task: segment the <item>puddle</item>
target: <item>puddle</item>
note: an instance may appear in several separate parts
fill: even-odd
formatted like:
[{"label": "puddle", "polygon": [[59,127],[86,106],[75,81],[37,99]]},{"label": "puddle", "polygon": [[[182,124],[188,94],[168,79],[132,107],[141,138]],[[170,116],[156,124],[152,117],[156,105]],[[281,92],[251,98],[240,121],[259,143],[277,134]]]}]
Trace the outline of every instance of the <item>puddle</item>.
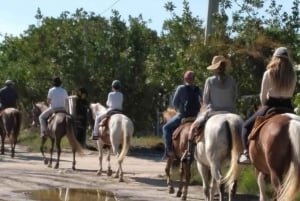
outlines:
[{"label": "puddle", "polygon": [[117,201],[117,200],[112,192],[98,189],[86,189],[62,188],[58,188],[56,189],[47,189],[39,190],[27,191],[23,192],[26,196],[28,198],[35,201],[85,201],[83,200],[90,201]]}]

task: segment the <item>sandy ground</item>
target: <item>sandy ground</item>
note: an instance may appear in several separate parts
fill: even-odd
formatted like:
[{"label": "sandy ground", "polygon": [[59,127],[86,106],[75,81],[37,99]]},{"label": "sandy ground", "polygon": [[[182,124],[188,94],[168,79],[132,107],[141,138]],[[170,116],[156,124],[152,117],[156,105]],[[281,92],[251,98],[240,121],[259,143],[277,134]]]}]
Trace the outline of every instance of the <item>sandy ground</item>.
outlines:
[{"label": "sandy ground", "polygon": [[[85,149],[84,156],[76,156],[77,163],[75,172],[71,169],[72,161],[72,154],[67,150],[62,151],[60,168],[56,169],[50,168],[44,165],[40,153],[36,153],[28,152],[25,147],[17,146],[16,155],[12,160],[8,149],[5,155],[0,155],[0,200],[11,201],[30,200],[24,192],[29,190],[78,188],[83,189],[99,189],[113,192],[119,201],[145,201],[162,200],[166,201],[181,200],[174,194],[168,194],[164,171],[165,162],[161,160],[161,154],[151,154],[146,156],[141,153],[137,154],[131,153],[125,159],[123,166],[125,181],[120,183],[116,178],[109,177],[105,174],[96,177],[96,172],[99,166],[97,156],[98,152]],[[187,200],[204,200],[202,193],[202,189],[199,185],[189,186],[189,192]],[[237,200],[249,201],[258,199],[253,196],[237,195]],[[115,157],[113,155],[112,160],[112,166],[114,172],[117,166]],[[104,172],[108,168],[105,159],[103,162]]]}]

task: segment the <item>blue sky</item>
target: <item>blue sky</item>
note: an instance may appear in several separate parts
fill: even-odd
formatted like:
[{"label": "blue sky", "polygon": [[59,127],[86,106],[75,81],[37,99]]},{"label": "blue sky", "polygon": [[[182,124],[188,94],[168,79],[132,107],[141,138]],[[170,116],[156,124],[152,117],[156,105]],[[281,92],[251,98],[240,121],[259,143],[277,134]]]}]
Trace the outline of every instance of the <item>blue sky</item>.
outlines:
[{"label": "blue sky", "polygon": [[[177,6],[176,13],[181,14],[182,10],[182,0],[3,0],[0,5],[0,34],[8,33],[17,36],[25,30],[32,24],[36,24],[35,16],[38,6],[41,10],[43,16],[48,16],[57,17],[64,11],[69,11],[73,14],[77,8],[82,8],[88,12],[92,11],[105,17],[111,17],[111,9],[118,10],[123,19],[127,20],[129,15],[136,17],[141,13],[145,21],[151,19],[147,26],[160,32],[164,20],[170,18],[170,14],[165,11],[164,6],[166,2],[171,1]],[[194,16],[199,16],[202,20],[206,21],[208,0],[189,0],[191,10]],[[282,4],[284,8],[290,10],[291,4],[291,0],[277,0],[277,4]],[[267,5],[271,0],[265,0]],[[0,40],[4,39],[0,35]]]}]

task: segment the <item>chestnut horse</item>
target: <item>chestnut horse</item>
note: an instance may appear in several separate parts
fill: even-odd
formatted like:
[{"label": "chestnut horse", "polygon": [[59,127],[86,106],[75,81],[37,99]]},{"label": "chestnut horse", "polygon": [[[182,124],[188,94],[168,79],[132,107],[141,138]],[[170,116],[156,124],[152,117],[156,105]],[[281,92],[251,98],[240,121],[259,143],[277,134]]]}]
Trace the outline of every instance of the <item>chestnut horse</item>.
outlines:
[{"label": "chestnut horse", "polygon": [[[214,200],[215,187],[217,186],[220,201],[223,201],[225,196],[225,191],[224,187],[228,186],[228,200],[231,201],[236,193],[237,185],[237,181],[241,171],[241,167],[237,162],[239,154],[242,150],[241,132],[243,121],[239,115],[231,113],[223,113],[213,115],[208,119],[205,125],[202,139],[196,144],[195,158],[197,162],[197,168],[202,178],[205,200],[210,201]],[[226,174],[223,174],[224,169]]]},{"label": "chestnut horse", "polygon": [[9,138],[11,147],[11,157],[13,158],[15,155],[15,148],[20,131],[21,125],[21,113],[18,109],[12,108],[5,108],[1,113],[0,127],[1,129],[0,131],[2,143],[1,144],[1,154],[4,154],[4,144],[6,136]]},{"label": "chestnut horse", "polygon": [[300,186],[300,117],[291,113],[284,113],[282,114],[278,114],[270,118],[261,128],[249,143],[249,152],[251,160],[256,169],[257,177],[257,181],[260,193],[260,201],[264,201],[267,200],[267,196],[265,192],[266,188],[264,176],[269,176],[272,184],[275,190],[276,196],[275,200],[282,201],[292,201],[299,190]]},{"label": "chestnut horse", "polygon": [[[190,180],[191,175],[190,170],[190,166],[191,164],[189,162],[183,161],[181,159],[184,153],[187,149],[188,143],[188,135],[190,128],[190,127],[193,122],[194,121],[187,121],[183,123],[173,132],[172,140],[172,144],[175,157],[168,157],[167,160],[165,171],[167,178],[167,183],[169,191],[170,194],[175,193],[174,189],[173,182],[171,175],[171,170],[173,163],[174,159],[176,158],[180,160],[180,178],[179,187],[176,195],[177,197],[181,197],[182,201],[187,199],[188,187]],[[167,108],[162,114],[163,119],[162,120],[164,124],[177,113],[176,112],[175,110],[171,108]],[[185,182],[183,182],[183,179],[185,179]]]},{"label": "chestnut horse", "polygon": [[[44,163],[49,165],[47,167],[52,167],[54,144],[56,144],[57,158],[56,162],[55,169],[59,168],[60,157],[61,153],[61,146],[60,144],[63,137],[66,136],[72,149],[73,156],[72,169],[75,170],[75,166],[76,162],[75,157],[76,152],[82,155],[82,148],[76,138],[75,133],[73,120],[72,116],[62,111],[60,112],[55,112],[54,116],[49,117],[47,128],[48,135],[41,137],[41,143],[40,150],[42,154]],[[39,118],[40,114],[48,108],[47,104],[44,102],[33,103],[32,113],[33,119],[32,126],[39,125]],[[50,155],[50,159],[49,163],[44,153],[44,147],[46,142],[49,137],[51,141]]]},{"label": "chestnut horse", "polygon": [[[133,123],[130,118],[123,114],[117,113],[119,114],[113,114],[108,121],[108,129],[106,129],[102,126],[100,121],[99,128],[101,134],[97,143],[98,150],[99,154],[99,170],[97,171],[97,175],[101,175],[103,170],[102,171],[103,146],[107,144],[109,149],[107,157],[108,167],[107,173],[110,177],[112,174],[110,159],[111,149],[114,154],[116,154],[118,158],[118,168],[115,174],[115,178],[119,178],[119,182],[123,182],[123,172],[122,165],[123,161],[129,150],[132,137],[133,137],[134,127]],[[97,114],[106,112],[107,108],[99,103],[90,103],[90,112],[94,121]],[[121,152],[119,149],[120,145],[122,146]]]}]

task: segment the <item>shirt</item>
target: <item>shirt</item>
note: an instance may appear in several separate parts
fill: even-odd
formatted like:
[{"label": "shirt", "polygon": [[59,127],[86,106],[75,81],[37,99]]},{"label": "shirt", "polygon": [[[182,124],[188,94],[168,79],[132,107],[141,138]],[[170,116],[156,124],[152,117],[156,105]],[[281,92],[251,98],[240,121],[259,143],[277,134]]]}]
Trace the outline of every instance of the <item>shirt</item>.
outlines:
[{"label": "shirt", "polygon": [[230,76],[229,75],[225,75],[225,79],[223,84],[215,75],[206,79],[203,95],[203,104],[207,105],[207,109],[211,111],[222,111],[235,112],[236,110],[236,105],[237,89],[235,80]]},{"label": "shirt", "polygon": [[288,89],[278,89],[271,87],[274,85],[270,82],[272,82],[270,78],[270,71],[268,68],[268,70],[264,72],[262,80],[261,88],[260,99],[262,105],[265,105],[267,100],[269,97],[278,98],[291,98],[293,95],[295,88],[297,79],[294,79],[294,81],[293,86]]},{"label": "shirt", "polygon": [[49,89],[48,93],[47,98],[51,100],[50,104],[50,108],[65,108],[66,100],[68,97],[67,91],[61,87],[53,87]]},{"label": "shirt", "polygon": [[107,105],[109,110],[115,110],[113,109],[122,110],[123,100],[123,94],[121,92],[117,92],[113,91],[108,94],[108,96],[106,104]]}]

